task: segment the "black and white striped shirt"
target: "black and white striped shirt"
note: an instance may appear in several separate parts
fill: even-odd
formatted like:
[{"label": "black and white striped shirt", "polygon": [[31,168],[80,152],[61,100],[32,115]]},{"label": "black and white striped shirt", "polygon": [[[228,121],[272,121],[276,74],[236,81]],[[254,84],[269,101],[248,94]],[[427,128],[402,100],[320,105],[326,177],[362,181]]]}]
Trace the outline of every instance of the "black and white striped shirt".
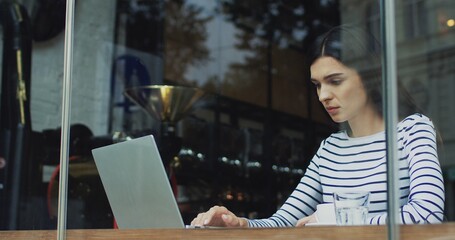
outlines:
[{"label": "black and white striped shirt", "polygon": [[[369,218],[370,224],[385,224],[387,216],[386,195],[386,158],[385,131],[364,137],[350,138],[344,130],[333,134],[323,141],[297,187],[279,210],[269,218],[265,219],[248,220],[249,227],[285,227],[294,226],[298,220],[313,213],[317,204],[333,202],[333,192],[360,191],[370,191]],[[438,161],[436,136],[433,124],[429,118],[420,114],[413,114],[402,120],[398,125],[398,152],[400,209],[400,221],[405,224],[420,223],[436,223],[443,221],[444,203],[444,187],[441,169]]]}]

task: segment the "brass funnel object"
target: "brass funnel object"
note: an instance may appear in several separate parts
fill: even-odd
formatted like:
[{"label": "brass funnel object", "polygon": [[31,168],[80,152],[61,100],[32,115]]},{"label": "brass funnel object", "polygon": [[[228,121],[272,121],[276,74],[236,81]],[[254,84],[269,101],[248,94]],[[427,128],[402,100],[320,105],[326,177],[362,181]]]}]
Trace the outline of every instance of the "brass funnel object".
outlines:
[{"label": "brass funnel object", "polygon": [[149,85],[145,86],[134,87],[125,89],[124,94],[154,118],[161,121],[161,134],[159,142],[159,147],[165,166],[169,166],[170,162],[179,151],[181,147],[181,139],[175,135],[175,124],[190,113],[190,112],[204,95],[203,91],[197,88],[180,86],[158,85]]},{"label": "brass funnel object", "polygon": [[204,92],[200,89],[191,87],[164,85],[149,85],[145,86],[142,86],[125,89],[124,94],[135,103],[138,105],[154,118],[163,122],[172,124],[177,122],[186,116],[194,108],[196,103],[204,96]]}]

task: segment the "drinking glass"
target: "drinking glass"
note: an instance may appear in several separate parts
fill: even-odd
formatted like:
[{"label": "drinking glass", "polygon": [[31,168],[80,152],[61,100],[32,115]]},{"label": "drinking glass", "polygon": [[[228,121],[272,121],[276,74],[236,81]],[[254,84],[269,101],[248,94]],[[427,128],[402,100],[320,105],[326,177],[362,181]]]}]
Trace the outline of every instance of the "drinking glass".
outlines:
[{"label": "drinking glass", "polygon": [[341,192],[339,193],[334,193],[334,200],[336,219],[337,225],[363,225],[367,223],[368,208],[370,192]]}]

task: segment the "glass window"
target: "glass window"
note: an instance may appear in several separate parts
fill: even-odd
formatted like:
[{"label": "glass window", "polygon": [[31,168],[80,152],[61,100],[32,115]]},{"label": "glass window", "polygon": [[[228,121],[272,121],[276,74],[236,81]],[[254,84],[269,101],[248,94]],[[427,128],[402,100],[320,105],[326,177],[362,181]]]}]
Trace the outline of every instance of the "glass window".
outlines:
[{"label": "glass window", "polygon": [[[453,179],[450,173],[453,169],[452,146],[453,131],[450,122],[453,117],[450,108],[446,108],[446,104],[454,101],[448,92],[454,87],[449,79],[453,79],[453,72],[447,68],[448,64],[454,60],[452,52],[453,45],[454,29],[451,24],[455,11],[455,5],[450,1],[405,1],[402,7],[404,15],[404,24],[402,29],[397,21],[397,31],[407,33],[404,35],[398,34],[397,42],[398,50],[397,54],[399,71],[398,76],[400,82],[423,112],[432,120],[437,136],[438,155],[445,181],[445,219],[453,222],[454,210],[450,203],[454,201],[453,190]],[[405,104],[398,106],[404,110]]]},{"label": "glass window", "polygon": [[63,63],[63,44],[59,43],[63,37],[65,5],[55,5],[54,10],[63,14],[50,15],[45,3],[41,4],[30,1],[1,1],[0,6],[0,45],[1,67],[0,144],[0,230],[33,229],[55,229],[56,213],[56,202],[48,196],[57,196],[58,182],[53,181],[57,174],[56,167],[59,161],[59,130],[61,111],[60,100],[61,102]]},{"label": "glass window", "polygon": [[[316,179],[317,190],[310,197],[300,196],[310,202],[296,215],[301,217],[314,213],[317,203],[333,202],[333,192],[345,185],[356,190],[374,189],[369,219],[384,224],[386,204],[385,150],[382,92],[380,0],[250,1],[224,0],[125,0],[107,1],[76,1],[70,122],[67,229],[110,229],[119,227],[92,155],[92,149],[149,135],[154,135],[179,210],[185,224],[214,205],[224,205],[239,217],[265,219],[282,207],[292,206],[286,202],[295,189]],[[63,68],[65,1],[44,1],[22,0],[13,8],[13,3],[1,1],[0,56],[2,76],[0,90],[0,230],[56,229],[57,223]],[[405,222],[429,223],[454,221],[455,139],[454,120],[455,2],[451,0],[405,0],[395,2],[399,104],[398,140],[400,203]],[[325,45],[335,61],[330,64],[311,58],[326,32],[338,25],[354,30],[337,32]],[[379,160],[377,169],[366,175],[371,165],[364,167],[365,171],[345,169],[345,161],[351,164],[366,164]],[[344,73],[327,76],[321,69],[336,69]],[[117,174],[138,174],[138,170],[119,169]],[[144,175],[143,181],[132,184],[132,188],[140,189],[149,177]],[[21,37],[18,48],[13,39],[18,30]],[[356,82],[346,90],[346,79]],[[364,184],[357,184],[358,179],[370,179]],[[299,220],[289,217],[291,224]],[[326,159],[325,165],[317,158]]]}]

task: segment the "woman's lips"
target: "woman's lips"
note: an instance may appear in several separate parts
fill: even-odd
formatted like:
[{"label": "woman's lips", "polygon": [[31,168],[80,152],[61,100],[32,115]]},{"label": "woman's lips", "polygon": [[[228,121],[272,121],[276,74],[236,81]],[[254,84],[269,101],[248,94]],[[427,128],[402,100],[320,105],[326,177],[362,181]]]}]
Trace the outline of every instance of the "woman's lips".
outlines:
[{"label": "woman's lips", "polygon": [[337,113],[339,108],[340,107],[326,107],[326,111],[331,115],[333,115]]}]

